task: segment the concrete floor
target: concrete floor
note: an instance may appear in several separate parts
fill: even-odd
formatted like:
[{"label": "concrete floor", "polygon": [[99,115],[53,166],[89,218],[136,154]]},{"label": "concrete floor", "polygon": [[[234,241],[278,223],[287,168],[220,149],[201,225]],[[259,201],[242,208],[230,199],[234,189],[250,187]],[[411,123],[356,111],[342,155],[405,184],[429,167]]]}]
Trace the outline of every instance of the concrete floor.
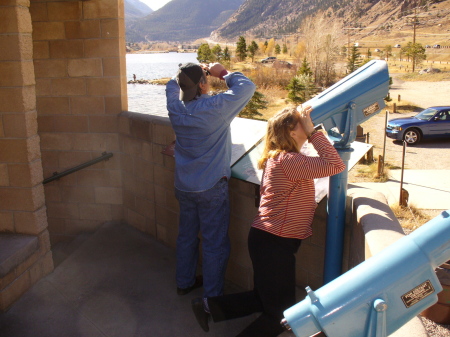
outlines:
[{"label": "concrete floor", "polygon": [[[258,315],[216,324],[211,323],[209,334],[202,332],[191,311],[191,300],[202,295],[202,289],[198,289],[187,295],[181,296],[176,295],[175,272],[175,252],[145,234],[125,225],[107,224],[92,235],[79,238],[69,247],[54,251],[55,264],[58,264],[53,273],[41,280],[16,302],[9,311],[0,315],[0,337],[85,337],[174,336],[192,337],[203,336],[235,336]],[[239,289],[226,289],[233,292]],[[65,258],[71,250],[75,251]]]},{"label": "concrete floor", "polygon": [[[161,244],[149,236],[129,226],[109,223],[104,225],[94,234],[81,235],[67,246],[56,245],[53,250],[55,265],[54,272],[41,280],[25,294],[5,313],[0,313],[0,337],[166,337],[172,336],[195,337],[207,336],[214,337],[234,337],[252,321],[257,318],[257,314],[247,317],[219,323],[211,323],[209,333],[202,332],[191,311],[191,299],[202,296],[202,289],[198,289],[187,295],[181,296],[176,295],[175,272],[175,251]],[[401,337],[425,337],[426,333],[421,323],[414,319],[391,336]],[[238,287],[227,283],[226,292],[230,293],[241,291]],[[279,337],[294,337],[293,333],[286,331]]]}]

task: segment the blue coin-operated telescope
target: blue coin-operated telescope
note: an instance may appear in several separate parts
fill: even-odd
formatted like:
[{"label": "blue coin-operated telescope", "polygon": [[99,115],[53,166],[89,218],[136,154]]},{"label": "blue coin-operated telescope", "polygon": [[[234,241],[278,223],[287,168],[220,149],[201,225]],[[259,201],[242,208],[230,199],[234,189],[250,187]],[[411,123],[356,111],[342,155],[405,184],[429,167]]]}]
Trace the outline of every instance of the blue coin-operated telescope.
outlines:
[{"label": "blue coin-operated telescope", "polygon": [[307,287],[308,295],[306,299],[285,311],[283,324],[294,332],[297,337],[308,337],[322,331],[329,337],[385,337],[394,332],[425,309],[437,302],[437,293],[443,289],[434,271],[436,267],[450,259],[450,209],[408,235],[404,237],[374,256],[314,292]]},{"label": "blue coin-operated telescope", "polygon": [[381,111],[385,106],[384,99],[387,95],[389,90],[389,75],[386,61],[373,61],[369,62],[312,99],[304,103],[303,106],[312,106],[314,111],[310,114],[315,125],[322,124],[332,140],[347,168],[341,173],[330,178],[328,202],[328,210],[326,244],[324,278],[325,284],[341,274],[345,221],[345,210],[348,174],[348,163],[352,149],[349,145],[356,139],[357,126]]}]

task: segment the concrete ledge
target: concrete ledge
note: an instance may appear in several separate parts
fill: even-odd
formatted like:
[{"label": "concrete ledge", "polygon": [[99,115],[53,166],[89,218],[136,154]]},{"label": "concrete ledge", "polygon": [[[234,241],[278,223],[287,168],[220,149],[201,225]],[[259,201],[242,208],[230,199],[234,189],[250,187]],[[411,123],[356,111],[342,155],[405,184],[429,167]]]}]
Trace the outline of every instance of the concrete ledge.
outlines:
[{"label": "concrete ledge", "polygon": [[[365,237],[366,250],[365,255],[366,260],[384,249],[404,236],[403,230],[401,226],[388,204],[386,198],[381,192],[377,192],[373,190],[350,185],[348,191],[348,196],[353,197],[353,211],[356,215],[358,225],[362,227]],[[392,337],[427,337],[428,334],[419,317],[415,317],[397,331],[390,335]]]},{"label": "concrete ledge", "polygon": [[32,236],[12,234],[0,234],[0,278],[4,277],[23,262],[35,252],[38,250],[39,246],[38,238],[36,236]]}]

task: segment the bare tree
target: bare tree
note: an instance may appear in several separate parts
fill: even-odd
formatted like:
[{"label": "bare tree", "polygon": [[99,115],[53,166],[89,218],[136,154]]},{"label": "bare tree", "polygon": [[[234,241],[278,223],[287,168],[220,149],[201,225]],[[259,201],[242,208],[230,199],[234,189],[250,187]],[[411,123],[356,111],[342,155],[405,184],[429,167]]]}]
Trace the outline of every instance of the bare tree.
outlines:
[{"label": "bare tree", "polygon": [[338,30],[336,26],[328,21],[327,18],[322,15],[316,15],[318,16],[308,18],[303,21],[300,29],[303,35],[305,42],[305,55],[312,68],[315,83],[319,86],[328,86],[334,82],[335,72],[335,62],[339,52],[336,33]]}]

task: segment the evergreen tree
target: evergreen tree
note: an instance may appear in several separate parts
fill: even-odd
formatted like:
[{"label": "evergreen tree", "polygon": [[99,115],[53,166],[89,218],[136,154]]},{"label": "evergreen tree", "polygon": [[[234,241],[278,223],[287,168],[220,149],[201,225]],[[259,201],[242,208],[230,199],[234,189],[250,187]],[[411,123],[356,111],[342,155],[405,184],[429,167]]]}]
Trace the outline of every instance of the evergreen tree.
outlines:
[{"label": "evergreen tree", "polygon": [[392,46],[390,45],[386,45],[384,49],[386,61],[387,61],[390,59],[388,58],[392,56]]},{"label": "evergreen tree", "polygon": [[313,73],[310,67],[308,62],[307,61],[306,57],[305,56],[300,67],[297,72],[298,75],[303,75],[312,76],[313,74]]},{"label": "evergreen tree", "polygon": [[370,50],[370,48],[368,48],[367,51],[367,59],[370,60],[371,60],[372,54]]},{"label": "evergreen tree", "polygon": [[214,61],[221,61],[222,59],[222,48],[218,44],[212,48],[211,51],[211,52],[214,57]]},{"label": "evergreen tree", "polygon": [[354,71],[360,67],[362,62],[361,61],[361,55],[359,51],[358,47],[354,46],[350,48],[350,52],[347,61],[347,68],[349,72],[350,73]]},{"label": "evergreen tree", "polygon": [[279,44],[276,44],[275,47],[275,54],[278,55],[281,53],[281,48]]},{"label": "evergreen tree", "polygon": [[249,56],[251,57],[252,61],[253,62],[254,62],[254,58],[255,54],[259,48],[255,41],[252,41],[249,47],[248,48]]},{"label": "evergreen tree", "polygon": [[406,46],[401,48],[401,52],[410,59],[412,60],[413,64],[412,71],[415,71],[415,66],[419,64],[426,59],[425,48],[419,43],[415,43],[409,42]]},{"label": "evergreen tree", "polygon": [[239,40],[236,45],[236,56],[238,57],[240,61],[244,61],[246,59],[247,55],[247,48],[245,39],[242,35],[241,37],[240,35]]},{"label": "evergreen tree", "polygon": [[299,104],[303,102],[301,97],[301,93],[304,89],[303,85],[300,82],[299,78],[295,75],[291,80],[287,87],[288,93],[288,99],[295,104]]},{"label": "evergreen tree", "polygon": [[284,44],[283,45],[282,53],[285,54],[289,53],[288,52],[287,46],[288,45]]},{"label": "evergreen tree", "polygon": [[229,66],[230,65],[231,57],[229,50],[230,49],[226,46],[223,52],[222,57],[223,61]]},{"label": "evergreen tree", "polygon": [[256,116],[262,116],[262,114],[257,110],[263,109],[267,109],[267,106],[268,102],[264,99],[264,95],[261,93],[257,91],[256,90],[253,96],[249,102],[242,111],[241,111],[238,116],[240,117],[253,119]]},{"label": "evergreen tree", "polygon": [[293,77],[287,87],[288,93],[288,99],[295,104],[299,104],[304,102],[311,98],[314,94],[316,92],[316,88],[313,81],[312,76],[304,74]]},{"label": "evergreen tree", "polygon": [[207,43],[202,43],[198,49],[197,54],[198,54],[197,59],[200,63],[208,63],[213,61],[213,55],[209,46]]}]

